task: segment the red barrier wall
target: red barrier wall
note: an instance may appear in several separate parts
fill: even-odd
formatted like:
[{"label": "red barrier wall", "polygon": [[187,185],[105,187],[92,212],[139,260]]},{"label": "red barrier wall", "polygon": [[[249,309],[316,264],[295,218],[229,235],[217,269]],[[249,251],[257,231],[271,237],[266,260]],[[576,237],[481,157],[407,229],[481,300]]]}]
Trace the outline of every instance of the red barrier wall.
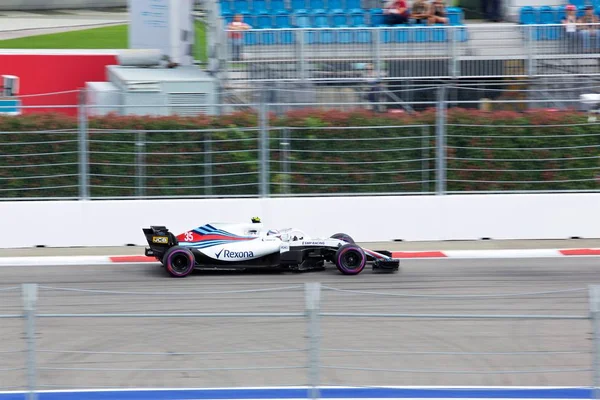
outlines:
[{"label": "red barrier wall", "polygon": [[[106,66],[117,64],[116,52],[88,53],[84,51],[66,52],[58,52],[50,54],[43,54],[43,51],[32,50],[28,53],[0,53],[0,75],[8,74],[18,76],[20,80],[19,98],[23,101],[23,113],[58,112],[74,115],[77,113],[78,95],[75,91],[85,87],[85,83],[89,81],[106,81]],[[26,106],[47,106],[49,107],[27,109]],[[54,108],[50,106],[70,106],[67,108]],[[70,92],[72,93],[52,94],[57,92]]]}]

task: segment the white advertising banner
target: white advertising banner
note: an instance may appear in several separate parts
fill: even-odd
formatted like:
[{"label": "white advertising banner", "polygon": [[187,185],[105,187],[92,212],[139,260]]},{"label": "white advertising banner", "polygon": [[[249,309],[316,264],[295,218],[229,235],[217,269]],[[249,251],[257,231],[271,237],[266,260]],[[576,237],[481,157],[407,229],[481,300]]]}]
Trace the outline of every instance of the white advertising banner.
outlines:
[{"label": "white advertising banner", "polygon": [[169,57],[171,61],[183,65],[193,65],[192,51],[195,37],[194,20],[192,13],[193,7],[193,0],[129,0],[130,24],[129,29],[129,49],[157,49]]}]

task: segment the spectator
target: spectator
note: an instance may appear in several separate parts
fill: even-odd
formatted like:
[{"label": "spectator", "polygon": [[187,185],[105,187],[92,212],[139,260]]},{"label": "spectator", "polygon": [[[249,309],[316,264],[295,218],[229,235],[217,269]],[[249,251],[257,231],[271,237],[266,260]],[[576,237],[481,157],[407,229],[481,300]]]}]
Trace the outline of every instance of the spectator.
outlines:
[{"label": "spectator", "polygon": [[242,55],[243,35],[241,31],[251,29],[251,26],[243,22],[243,16],[240,14],[236,14],[233,21],[228,24],[228,31],[229,36],[232,41],[232,60],[237,61],[242,61]]},{"label": "spectator", "polygon": [[562,21],[562,23],[565,27],[566,38],[570,44],[575,45],[577,44],[577,25],[576,6],[571,4],[566,6],[566,17]]},{"label": "spectator", "polygon": [[598,48],[600,37],[599,25],[591,25],[599,22],[598,18],[594,14],[593,7],[589,5],[585,7],[585,14],[580,18],[579,23],[585,25],[580,25],[580,35],[583,40],[583,46],[584,50],[590,50],[590,40],[593,38],[596,44],[595,47]]},{"label": "spectator", "polygon": [[434,0],[430,5],[429,16],[430,14],[429,21],[430,24],[436,24],[438,23],[443,24],[447,24],[448,22],[447,14],[445,4],[444,6],[443,0]]},{"label": "spectator", "polygon": [[391,25],[404,24],[408,23],[409,17],[409,12],[406,0],[388,0],[384,8],[384,24]]},{"label": "spectator", "polygon": [[428,22],[430,17],[428,10],[428,6],[425,0],[415,0],[412,7],[411,14],[411,18],[414,19],[417,24],[424,22]]}]

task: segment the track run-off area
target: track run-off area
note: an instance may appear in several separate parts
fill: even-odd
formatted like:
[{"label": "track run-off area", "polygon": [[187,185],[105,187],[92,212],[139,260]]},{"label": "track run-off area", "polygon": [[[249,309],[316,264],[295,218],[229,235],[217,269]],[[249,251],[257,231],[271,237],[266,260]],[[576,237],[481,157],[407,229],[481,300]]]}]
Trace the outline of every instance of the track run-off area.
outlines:
[{"label": "track run-off area", "polygon": [[[550,386],[588,387],[593,384],[593,335],[589,312],[589,285],[600,284],[600,256],[552,258],[456,259],[402,259],[399,272],[391,274],[374,274],[368,267],[358,276],[342,276],[332,264],[325,271],[298,273],[264,272],[197,272],[185,279],[171,279],[158,263],[46,266],[0,266],[0,315],[23,314],[20,284],[37,282],[36,357],[38,389],[119,388],[172,388],[294,386],[309,385],[309,325],[305,313],[305,282],[321,282],[318,354],[320,385],[329,386]],[[0,390],[26,389],[26,347],[23,318],[2,318],[0,349]],[[172,314],[167,319],[156,314]]]}]

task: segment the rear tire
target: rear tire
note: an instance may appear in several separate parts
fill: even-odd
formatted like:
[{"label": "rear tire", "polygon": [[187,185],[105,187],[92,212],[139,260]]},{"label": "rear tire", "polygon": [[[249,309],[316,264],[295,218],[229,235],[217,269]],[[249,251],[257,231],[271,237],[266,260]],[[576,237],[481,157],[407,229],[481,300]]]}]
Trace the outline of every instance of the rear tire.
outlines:
[{"label": "rear tire", "polygon": [[367,257],[362,248],[354,244],[347,244],[340,247],[335,254],[335,264],[339,271],[346,275],[355,275],[361,273],[367,262]]},{"label": "rear tire", "polygon": [[352,243],[353,244],[355,243],[354,239],[350,236],[344,233],[337,233],[333,235],[332,234],[331,238],[336,239],[342,240],[348,243]]},{"label": "rear tire", "polygon": [[185,277],[193,271],[195,266],[195,258],[191,250],[187,248],[178,246],[173,246],[164,254],[163,263],[170,276],[180,278]]}]

